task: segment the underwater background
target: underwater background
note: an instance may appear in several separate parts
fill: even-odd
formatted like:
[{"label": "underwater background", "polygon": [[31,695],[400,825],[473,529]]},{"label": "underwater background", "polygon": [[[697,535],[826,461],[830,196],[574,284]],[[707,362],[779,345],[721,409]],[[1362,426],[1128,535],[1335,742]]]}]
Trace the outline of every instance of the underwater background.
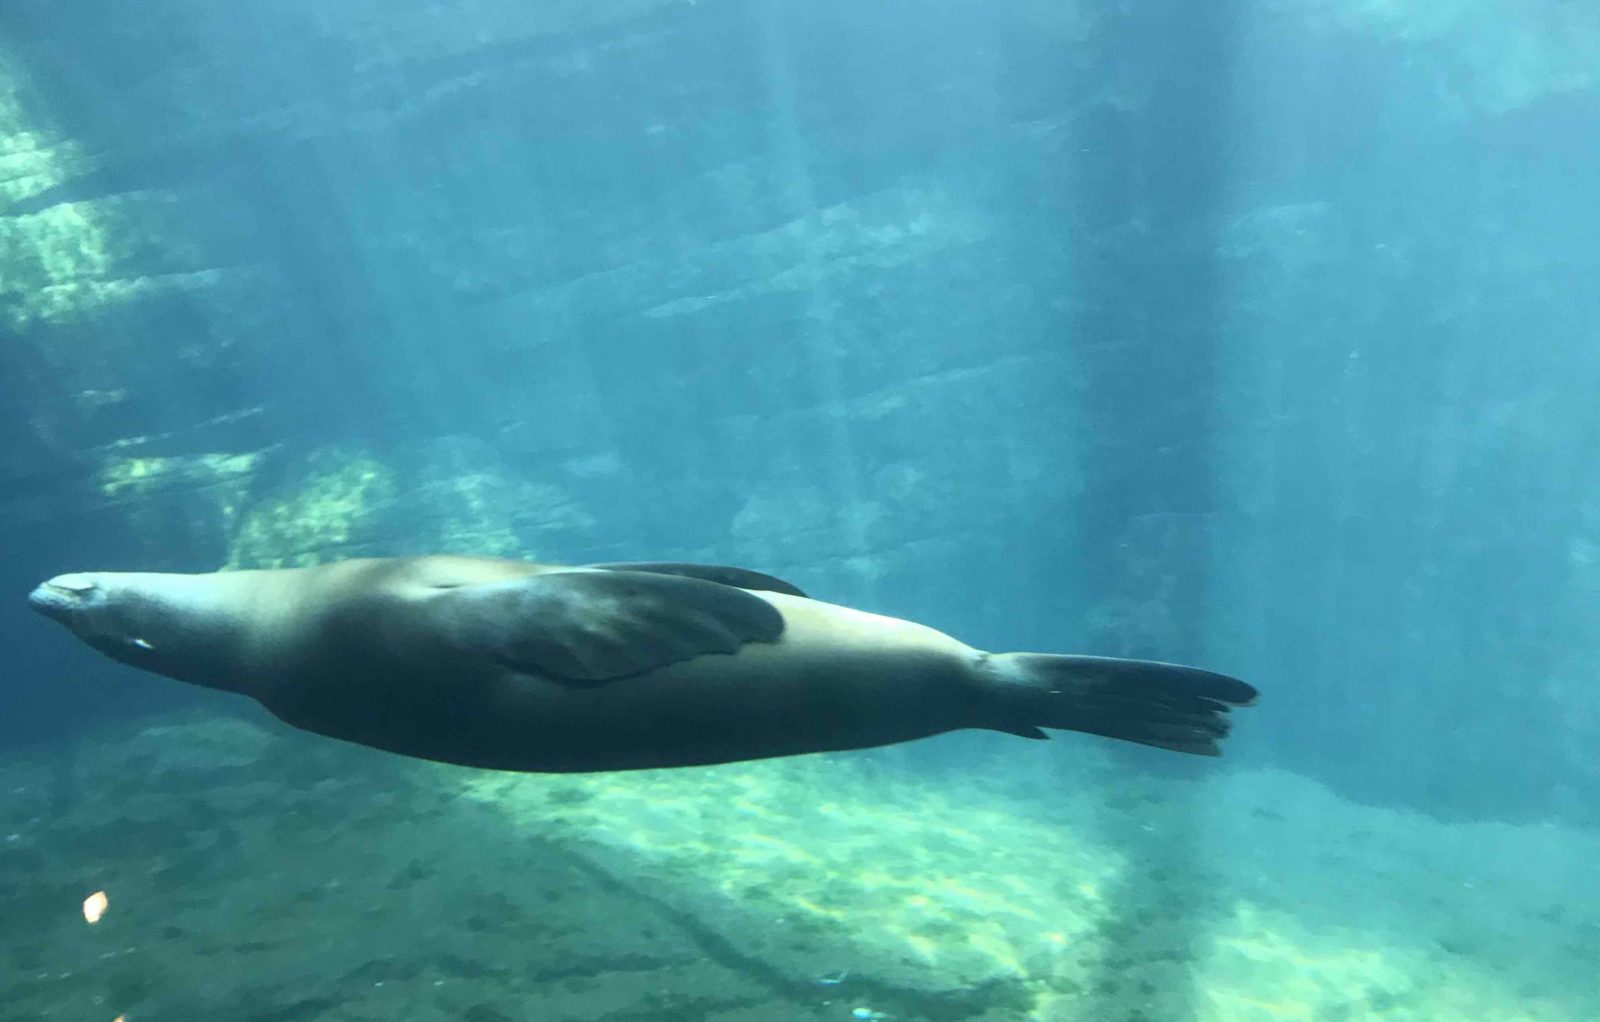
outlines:
[{"label": "underwater background", "polygon": [[[1563,0],[807,0],[142,0],[0,0],[0,687],[0,1022],[49,1019],[892,1020],[1300,1021],[1600,1019],[1600,61],[1600,6]],[[25,609],[26,591],[57,572],[275,566],[436,550],[573,562],[656,559],[740,564],[789,578],[820,598],[925,622],[988,649],[1071,651],[1195,662],[1259,685],[1220,761],[1199,761],[1064,732],[1047,744],[971,732],[884,750],[675,771],[565,777],[506,775],[413,762],[291,731],[250,703],[120,668]],[[90,927],[81,904],[103,889],[108,911]]]}]

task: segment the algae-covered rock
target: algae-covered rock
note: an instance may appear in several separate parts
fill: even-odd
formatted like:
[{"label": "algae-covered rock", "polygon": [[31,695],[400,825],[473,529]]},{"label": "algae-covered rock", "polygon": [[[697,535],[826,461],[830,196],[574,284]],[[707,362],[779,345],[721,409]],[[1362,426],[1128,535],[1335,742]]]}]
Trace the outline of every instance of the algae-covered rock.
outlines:
[{"label": "algae-covered rock", "polygon": [[[647,903],[609,887],[560,850],[505,828],[496,815],[440,789],[432,771],[234,721],[186,718],[152,727],[126,741],[89,742],[73,760],[34,765],[0,762],[0,912],[0,958],[8,963],[4,1018],[315,1018],[338,1022],[387,1017],[432,1022],[536,1018],[550,1022],[591,1022],[602,1008],[618,1018],[699,1018],[767,1000],[763,985],[703,956],[691,937]],[[99,924],[87,927],[77,910],[86,894],[106,891],[109,907]],[[648,1014],[651,1005],[683,1007],[682,1015]]]},{"label": "algae-covered rock", "polygon": [[[239,438],[219,435],[263,410],[263,395],[255,388],[261,347],[251,328],[262,302],[262,278],[243,259],[219,256],[197,233],[196,223],[208,222],[204,195],[166,187],[107,186],[101,178],[110,159],[104,147],[81,141],[57,121],[49,75],[32,67],[26,49],[0,37],[0,333],[6,336],[4,393],[0,393],[0,420],[13,416],[22,435],[9,441],[12,453],[0,459],[0,476],[43,475],[41,461],[57,476],[94,486],[93,466],[106,459],[105,473],[116,482],[130,453],[159,442],[170,463],[157,473],[205,478],[207,460]],[[204,500],[185,510],[174,489],[167,489],[161,510],[134,526],[148,541],[182,556],[207,556],[215,550],[214,523]],[[198,549],[186,547],[184,536],[208,534]],[[202,432],[204,437],[189,445],[172,441]],[[148,511],[149,503],[134,495],[133,502]],[[116,502],[130,495],[107,493]]]},{"label": "algae-covered rock", "polygon": [[230,549],[227,567],[273,568],[305,566],[340,557],[373,552],[382,546],[385,527],[384,514],[397,491],[393,470],[363,450],[334,448],[314,452],[290,481],[254,504],[244,513]]},{"label": "algae-covered rock", "polygon": [[583,504],[561,486],[519,470],[498,451],[484,441],[463,437],[445,437],[407,451],[403,459],[407,481],[401,517],[406,524],[401,550],[408,553],[439,552],[491,556],[569,559],[568,551],[595,545],[595,521]]},{"label": "algae-covered rock", "polygon": [[697,771],[664,771],[559,780],[485,775],[467,784],[473,797],[490,801],[514,820],[569,845],[628,886],[660,897],[796,985],[818,984],[839,976],[842,995],[873,991],[883,1007],[963,1003],[966,1014],[1033,1003],[1029,985],[1088,968],[1102,951],[1090,939],[1107,919],[1106,893],[1125,864],[1119,855],[1067,829],[1030,821],[991,803],[953,799],[941,787],[864,771],[841,758],[810,757]]},{"label": "algae-covered rock", "polygon": [[286,567],[310,565],[349,557],[455,553],[485,556],[563,558],[568,551],[593,547],[593,519],[571,495],[553,483],[523,478],[484,443],[464,438],[445,438],[378,454],[366,448],[329,447],[275,468],[282,481],[255,497],[242,514],[228,556],[228,567]]},{"label": "algae-covered rock", "polygon": [[212,453],[184,456],[110,454],[102,461],[98,486],[108,503],[122,510],[146,554],[162,558],[177,550],[199,558],[220,551],[233,533],[256,473],[268,452]]},{"label": "algae-covered rock", "polygon": [[0,301],[6,310],[6,325],[14,330],[69,321],[83,310],[132,301],[145,295],[185,285],[183,275],[205,269],[205,256],[176,223],[172,198],[158,193],[116,195],[89,201],[58,203],[36,213],[0,218],[0,256],[6,271],[0,282]]},{"label": "algae-covered rock", "polygon": [[[87,199],[48,202],[34,210],[27,201],[61,190],[96,169],[76,141],[53,126],[24,66],[0,47],[0,214],[0,242],[0,325],[13,332],[54,326],[91,316],[102,306],[121,304],[182,283],[173,278],[208,267],[206,257],[183,226],[174,196],[158,191],[129,191]],[[97,344],[115,343],[119,334],[106,337],[78,338],[77,349],[87,340]],[[75,361],[90,361],[89,353],[76,349]],[[12,203],[24,204],[15,212]]]},{"label": "algae-covered rock", "polygon": [[20,201],[49,190],[83,171],[86,163],[80,146],[56,129],[44,112],[48,103],[36,87],[24,64],[0,38],[0,204]]},{"label": "algae-covered rock", "polygon": [[821,983],[900,1018],[994,1018],[1084,1022],[1112,1017],[1274,1022],[1315,1018],[1428,1022],[1485,1018],[1576,1019],[1600,1004],[1576,982],[1580,967],[1568,950],[1585,927],[1564,903],[1558,881],[1525,876],[1517,864],[1532,857],[1575,865],[1587,840],[1581,833],[1488,825],[1460,827],[1342,802],[1315,784],[1283,773],[1234,774],[1207,785],[1127,775],[1097,749],[1079,749],[1079,765],[1027,786],[999,787],[977,774],[938,782],[873,767],[871,756],[812,757],[715,768],[570,778],[475,775],[464,788],[521,826],[581,855],[625,887],[662,901],[735,947],[757,969],[776,973],[797,986]]},{"label": "algae-covered rock", "polygon": [[270,568],[303,566],[356,556],[391,556],[441,552],[504,557],[563,557],[596,547],[593,519],[574,497],[553,483],[523,478],[480,441],[450,438],[384,452],[351,446],[332,446],[305,453],[278,448],[257,452],[162,457],[119,454],[105,459],[98,483],[108,502],[122,510],[148,555],[160,560],[176,551],[201,564],[210,556],[227,568]]},{"label": "algae-covered rock", "polygon": [[[886,767],[882,754],[817,756],[733,766],[584,776],[515,775],[439,767],[249,722],[180,718],[141,731],[98,735],[68,762],[0,764],[0,957],[21,966],[7,991],[9,1007],[88,1018],[106,1007],[133,1017],[239,1017],[271,1011],[330,1019],[845,1019],[858,1007],[902,1022],[1583,1022],[1600,1017],[1600,992],[1591,981],[1600,905],[1588,897],[1597,835],[1549,825],[1453,824],[1344,802],[1313,782],[1277,770],[1214,774],[1203,782],[1129,770],[1127,760],[1081,742],[1057,756],[1020,763],[1004,747],[1049,757],[1049,746],[949,741],[966,769],[933,777]],[[106,890],[111,908],[97,927],[86,927],[75,911],[88,892]]]}]

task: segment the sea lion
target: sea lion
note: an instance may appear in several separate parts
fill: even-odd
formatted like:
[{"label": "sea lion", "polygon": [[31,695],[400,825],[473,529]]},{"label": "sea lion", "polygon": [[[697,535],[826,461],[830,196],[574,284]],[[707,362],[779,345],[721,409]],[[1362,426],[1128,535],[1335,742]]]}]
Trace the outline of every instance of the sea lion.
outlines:
[{"label": "sea lion", "polygon": [[30,603],[115,660],[175,679],[250,696],[287,723],[319,734],[437,762],[519,771],[576,772],[696,765],[886,745],[964,728],[987,728],[1040,739],[1044,728],[1075,730],[1195,754],[1216,755],[1228,728],[1227,709],[1254,701],[1256,689],[1234,678],[1174,664],[1080,656],[983,652],[927,626],[810,599],[787,582],[741,568],[655,563],[565,567],[495,559],[427,555],[419,558],[351,560],[310,568],[193,574],[81,573],[57,576],[32,591]]}]

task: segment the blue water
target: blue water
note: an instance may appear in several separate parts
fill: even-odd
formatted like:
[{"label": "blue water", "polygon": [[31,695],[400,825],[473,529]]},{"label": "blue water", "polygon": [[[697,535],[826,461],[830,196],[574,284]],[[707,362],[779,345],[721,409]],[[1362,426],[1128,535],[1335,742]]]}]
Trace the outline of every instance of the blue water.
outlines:
[{"label": "blue water", "polygon": [[[1600,290],[1593,283],[1600,218],[1600,11],[1560,0],[1435,5],[1352,1],[808,3],[744,0],[226,2],[6,0],[0,8],[0,529],[0,644],[0,1022],[62,1018],[845,1019],[1443,1019],[1600,1017],[1591,972],[1600,940],[1600,401]],[[881,751],[677,773],[550,780],[440,769],[292,732],[249,703],[119,668],[28,611],[21,597],[42,578],[70,570],[210,570],[440,551],[577,563],[648,558],[742,564],[791,579],[824,599],[925,622],[985,648],[1088,652],[1199,663],[1263,689],[1214,763],[1062,733],[1050,744],[968,733]],[[111,907],[92,927],[79,908],[98,889]]]}]

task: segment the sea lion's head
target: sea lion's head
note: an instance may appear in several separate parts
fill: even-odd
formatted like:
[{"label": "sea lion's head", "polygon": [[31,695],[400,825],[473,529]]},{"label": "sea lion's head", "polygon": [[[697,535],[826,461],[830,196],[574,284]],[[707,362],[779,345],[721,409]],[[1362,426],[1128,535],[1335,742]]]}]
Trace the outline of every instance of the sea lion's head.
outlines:
[{"label": "sea lion's head", "polygon": [[228,687],[227,671],[219,671],[235,642],[233,615],[225,612],[211,579],[217,576],[156,573],[87,572],[58,575],[35,588],[27,598],[34,609],[64,625],[78,637],[111,658],[137,668],[209,687]]}]

